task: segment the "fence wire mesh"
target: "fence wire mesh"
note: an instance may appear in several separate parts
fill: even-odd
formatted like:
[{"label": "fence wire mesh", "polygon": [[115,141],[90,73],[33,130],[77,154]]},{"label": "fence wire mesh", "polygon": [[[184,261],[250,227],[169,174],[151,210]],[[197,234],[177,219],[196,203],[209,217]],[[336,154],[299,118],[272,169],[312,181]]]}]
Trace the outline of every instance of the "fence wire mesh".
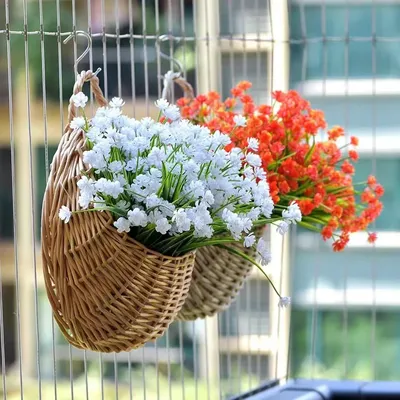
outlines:
[{"label": "fence wire mesh", "polygon": [[[375,379],[399,379],[398,356],[400,352],[398,313],[400,274],[396,268],[399,251],[400,214],[397,206],[400,194],[397,184],[400,171],[399,112],[400,2],[393,0],[324,0],[25,0],[2,0],[0,39],[0,119],[3,128],[0,133],[0,334],[2,384],[1,393],[4,399],[226,399],[255,387],[265,380],[290,376]],[[100,81],[106,97],[121,96],[126,101],[125,112],[137,118],[154,114],[153,101],[162,93],[160,76],[175,65],[159,55],[161,51],[182,63],[185,76],[198,94],[217,89],[225,98],[237,82],[245,79],[253,82],[252,93],[257,103],[269,103],[271,90],[296,89],[326,113],[329,123],[343,125],[349,134],[361,137],[360,177],[373,173],[386,186],[385,211],[375,228],[382,234],[372,251],[357,236],[346,254],[336,255],[318,238],[298,229],[283,241],[271,234],[271,244],[274,258],[270,271],[281,289],[293,295],[292,311],[280,311],[265,279],[255,272],[247,281],[233,306],[216,317],[202,321],[174,323],[163,337],[139,350],[117,354],[99,354],[75,349],[64,340],[53,320],[42,277],[40,255],[40,219],[41,203],[52,157],[63,131],[67,103],[75,80],[74,63],[86,46],[85,39],[76,35],[77,31],[86,31],[91,37],[90,52],[78,66],[78,70],[101,68]],[[72,33],[74,40],[64,46],[63,40]],[[155,45],[160,35],[167,35],[167,40]],[[175,99],[182,94],[176,90]]]}]

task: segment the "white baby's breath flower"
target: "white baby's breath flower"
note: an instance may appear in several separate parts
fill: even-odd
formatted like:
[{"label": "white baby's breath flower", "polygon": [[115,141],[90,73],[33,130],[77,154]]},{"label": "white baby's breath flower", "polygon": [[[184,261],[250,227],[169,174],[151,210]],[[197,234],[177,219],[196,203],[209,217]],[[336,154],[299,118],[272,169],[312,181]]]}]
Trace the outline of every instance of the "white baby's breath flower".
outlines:
[{"label": "white baby's breath flower", "polygon": [[80,189],[81,193],[86,194],[90,196],[94,195],[94,194],[96,191],[95,185],[95,181],[91,178],[89,178],[86,176],[82,176],[80,180],[77,183],[78,188]]},{"label": "white baby's breath flower", "polygon": [[260,156],[257,154],[252,153],[248,153],[246,156],[246,160],[250,166],[251,165],[253,167],[260,167],[262,163]]},{"label": "white baby's breath flower", "polygon": [[120,108],[116,107],[112,107],[108,109],[107,109],[106,113],[106,117],[112,120],[115,120],[121,116],[121,112]]},{"label": "white baby's breath flower", "polygon": [[76,108],[83,108],[85,107],[88,100],[88,97],[82,92],[78,92],[78,93],[72,96],[71,98]]},{"label": "white baby's breath flower", "polygon": [[271,255],[269,245],[267,241],[262,237],[258,240],[257,247],[257,252],[261,258],[261,263],[264,267],[265,266],[269,264],[271,260]]},{"label": "white baby's breath flower", "polygon": [[289,223],[285,221],[279,221],[278,224],[277,229],[276,229],[279,234],[283,235],[287,233],[289,229]]},{"label": "white baby's breath flower", "polygon": [[124,166],[124,164],[120,161],[116,161],[118,160],[111,162],[108,166],[109,170],[113,173],[118,173],[122,171]]},{"label": "white baby's breath flower", "polygon": [[297,203],[293,202],[288,206],[287,210],[282,211],[282,216],[290,223],[296,224],[296,223],[301,221],[302,220],[302,216],[301,211]]},{"label": "white baby's breath flower", "polygon": [[78,199],[79,204],[82,209],[87,209],[92,201],[93,201],[93,196],[90,196],[86,194],[81,194]]},{"label": "white baby's breath flower", "polygon": [[66,206],[62,206],[59,211],[59,213],[58,215],[60,219],[64,221],[64,223],[68,223],[71,217],[72,213],[68,207]]},{"label": "white baby's breath flower", "polygon": [[245,237],[243,245],[248,248],[253,246],[256,240],[256,238],[254,234],[252,233]]},{"label": "white baby's breath flower", "polygon": [[255,167],[257,168],[254,168],[254,173],[256,178],[260,180],[265,180],[266,178],[266,173],[264,169],[259,167]]},{"label": "white baby's breath flower", "polygon": [[259,143],[259,141],[255,138],[249,138],[248,141],[248,147],[249,149],[254,151],[258,151]]},{"label": "white baby's breath flower", "polygon": [[170,104],[169,103],[166,99],[160,98],[162,99],[158,99],[155,103],[155,106],[162,111],[163,111],[168,108]]},{"label": "white baby's breath flower", "polygon": [[180,117],[180,112],[179,108],[175,105],[169,105],[168,107],[163,110],[162,110],[165,117],[171,120],[171,121],[175,121],[179,119]]},{"label": "white baby's breath flower", "polygon": [[164,235],[170,230],[172,226],[169,222],[167,218],[164,217],[159,219],[156,222],[156,226],[155,230],[160,233]]},{"label": "white baby's breath flower", "polygon": [[283,308],[284,308],[288,307],[291,303],[291,298],[286,296],[282,297],[281,296],[278,303],[278,307]]},{"label": "white baby's breath flower", "polygon": [[162,164],[162,162],[166,160],[167,156],[165,149],[156,147],[153,147],[151,151],[149,153],[147,157],[147,158],[149,165],[153,165],[160,168]]},{"label": "white baby's breath flower", "polygon": [[210,190],[206,190],[203,197],[204,202],[205,202],[209,205],[213,205],[215,200],[213,195],[211,191]]},{"label": "white baby's breath flower", "polygon": [[124,106],[125,103],[122,99],[118,97],[114,97],[109,103],[110,107],[116,108],[120,108]]},{"label": "white baby's breath flower", "polygon": [[241,115],[235,115],[233,119],[233,120],[238,127],[242,127],[246,126],[247,122],[245,117]]},{"label": "white baby's breath flower", "polygon": [[130,222],[126,218],[120,217],[113,224],[117,229],[119,233],[128,232],[130,231]]},{"label": "white baby's breath flower", "polygon": [[148,222],[148,218],[146,212],[137,208],[134,209],[129,211],[128,212],[128,219],[132,226],[139,226],[143,227],[147,226]]},{"label": "white baby's breath flower", "polygon": [[70,123],[70,128],[74,130],[76,130],[80,129],[84,127],[86,122],[84,117],[75,117]]},{"label": "white baby's breath flower", "polygon": [[177,209],[179,210],[175,210],[173,215],[172,220],[175,224],[176,231],[179,233],[185,232],[190,230],[191,226],[191,222],[187,215],[187,214],[184,209]]}]

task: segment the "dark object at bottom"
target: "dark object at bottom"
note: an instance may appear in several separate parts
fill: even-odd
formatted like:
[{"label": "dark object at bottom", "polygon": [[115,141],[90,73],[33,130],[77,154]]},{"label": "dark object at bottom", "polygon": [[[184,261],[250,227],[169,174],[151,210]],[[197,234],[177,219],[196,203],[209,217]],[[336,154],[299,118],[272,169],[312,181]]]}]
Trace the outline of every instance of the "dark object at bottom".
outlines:
[{"label": "dark object at bottom", "polygon": [[285,385],[279,385],[279,381],[272,381],[260,386],[260,387],[249,392],[231,398],[230,400],[328,400],[350,400],[354,399],[373,400],[400,399],[400,382],[393,382],[377,381],[373,382],[361,381],[342,381],[316,380],[297,379],[288,381]]}]

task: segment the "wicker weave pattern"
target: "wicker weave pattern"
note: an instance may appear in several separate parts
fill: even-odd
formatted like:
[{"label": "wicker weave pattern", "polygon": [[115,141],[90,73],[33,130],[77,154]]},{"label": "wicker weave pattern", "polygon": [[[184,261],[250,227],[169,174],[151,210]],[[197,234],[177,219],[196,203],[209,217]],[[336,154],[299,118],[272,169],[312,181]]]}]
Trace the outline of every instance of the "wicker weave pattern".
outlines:
[{"label": "wicker weave pattern", "polygon": [[[253,268],[252,264],[231,253],[226,250],[216,247],[211,246],[202,248],[197,251],[195,264],[189,293],[184,304],[177,317],[178,320],[188,321],[213,315],[224,310],[229,307],[236,297]],[[243,247],[239,248],[243,251]]]},{"label": "wicker weave pattern", "polygon": [[[76,347],[105,352],[118,352],[136,348],[162,335],[176,316],[183,304],[189,289],[195,257],[194,252],[180,257],[168,257],[148,249],[128,236],[119,234],[113,226],[111,216],[105,212],[86,212],[73,215],[69,223],[65,224],[58,218],[58,211],[62,205],[66,205],[72,210],[79,210],[77,181],[85,167],[82,161],[85,139],[82,131],[72,132],[68,125],[53,160],[44,200],[42,215],[42,247],[43,269],[47,293],[58,325],[68,341]],[[81,91],[84,82],[90,80],[93,93],[100,106],[106,103],[98,84],[98,80],[91,71],[81,73],[74,88],[74,93]],[[74,105],[69,106],[69,122],[77,114]]]}]

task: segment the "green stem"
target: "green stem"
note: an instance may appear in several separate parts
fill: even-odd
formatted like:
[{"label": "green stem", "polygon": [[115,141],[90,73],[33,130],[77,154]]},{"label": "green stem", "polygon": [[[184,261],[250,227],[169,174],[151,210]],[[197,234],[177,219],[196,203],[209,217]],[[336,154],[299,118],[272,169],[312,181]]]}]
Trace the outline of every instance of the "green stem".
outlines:
[{"label": "green stem", "polygon": [[279,298],[282,298],[280,294],[273,283],[270,278],[265,272],[261,266],[252,258],[241,251],[231,247],[222,245],[218,245],[218,247],[224,248],[226,250],[236,255],[237,255],[246,260],[257,267],[266,278],[268,280],[276,294],[277,294]]}]

